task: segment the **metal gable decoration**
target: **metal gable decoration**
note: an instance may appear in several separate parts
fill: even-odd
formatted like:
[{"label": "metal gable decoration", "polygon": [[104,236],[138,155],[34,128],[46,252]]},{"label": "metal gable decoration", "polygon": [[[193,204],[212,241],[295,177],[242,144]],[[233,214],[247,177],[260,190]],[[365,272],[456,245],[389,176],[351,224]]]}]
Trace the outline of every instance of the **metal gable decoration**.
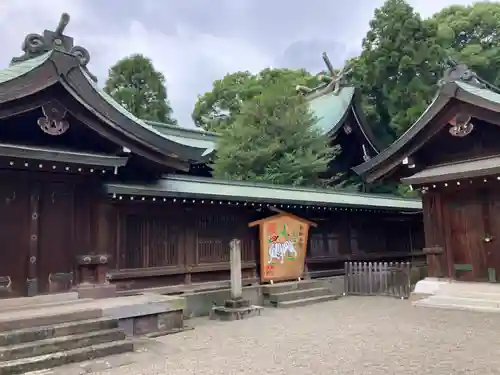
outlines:
[{"label": "metal gable decoration", "polygon": [[65,118],[67,113],[67,109],[58,102],[54,100],[42,106],[43,116],[37,119],[37,123],[41,130],[47,134],[55,136],[60,135],[66,132],[69,128],[69,123]]},{"label": "metal gable decoration", "polygon": [[97,82],[97,78],[88,71],[87,66],[90,61],[90,54],[88,50],[81,46],[75,46],[73,38],[63,34],[70,20],[70,15],[64,12],[61,16],[60,22],[54,31],[44,30],[43,35],[35,33],[28,34],[25,38],[22,45],[23,55],[19,57],[14,57],[11,61],[11,65],[26,61],[44,54],[47,52],[54,50],[65,52],[77,57],[83,70],[90,76],[93,81]]}]

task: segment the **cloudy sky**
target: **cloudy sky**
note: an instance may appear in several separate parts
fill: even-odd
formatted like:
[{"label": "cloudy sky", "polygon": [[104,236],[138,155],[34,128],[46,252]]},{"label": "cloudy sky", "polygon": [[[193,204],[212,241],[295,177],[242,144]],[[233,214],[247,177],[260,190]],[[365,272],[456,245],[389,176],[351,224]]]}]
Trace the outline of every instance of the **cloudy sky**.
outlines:
[{"label": "cloudy sky", "polygon": [[[241,70],[257,71],[265,67],[304,67],[312,71],[323,69],[321,53],[326,50],[335,66],[340,66],[346,57],[357,53],[375,8],[382,4],[384,0],[306,0],[126,0],[0,0],[0,34],[3,46],[0,52],[0,67],[6,67],[13,56],[21,55],[20,46],[26,33],[40,33],[45,29],[55,29],[62,12],[68,12],[72,19],[65,33],[74,37],[76,43],[87,48],[91,54],[90,70],[98,77],[101,84],[105,81],[108,68],[119,59],[133,53],[142,53],[151,58],[155,66],[167,76],[169,95],[175,114],[182,126],[193,126],[189,116],[198,95],[210,90],[213,80],[220,78],[226,73]],[[410,0],[411,4],[425,17],[450,4],[469,4],[467,0]]]}]

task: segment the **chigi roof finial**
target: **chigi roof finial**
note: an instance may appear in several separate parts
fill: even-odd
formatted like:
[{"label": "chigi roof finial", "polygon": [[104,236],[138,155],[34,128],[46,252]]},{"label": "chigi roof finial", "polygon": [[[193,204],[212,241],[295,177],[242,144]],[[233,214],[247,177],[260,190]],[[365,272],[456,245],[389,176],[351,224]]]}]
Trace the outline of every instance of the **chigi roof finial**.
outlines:
[{"label": "chigi roof finial", "polygon": [[70,15],[67,13],[63,13],[57,26],[54,31],[44,30],[43,35],[35,33],[31,33],[26,36],[21,47],[24,53],[21,57],[14,57],[11,61],[11,65],[19,63],[39,56],[51,50],[57,50],[74,55],[79,59],[82,68],[85,68],[86,73],[95,81],[97,80],[86,68],[90,60],[90,54],[86,48],[74,45],[73,38],[64,34],[64,32],[70,20]]},{"label": "chigi roof finial", "polygon": [[335,95],[339,93],[346,76],[350,73],[352,69],[346,69],[345,65],[340,71],[336,72],[326,52],[323,52],[322,57],[325,64],[327,68],[329,74],[328,76],[322,75],[321,80],[329,82],[329,84],[334,85],[334,89],[333,91]]},{"label": "chigi roof finial", "polygon": [[335,95],[339,94],[346,77],[351,71],[351,69],[346,69],[345,65],[339,72],[335,70],[326,52],[323,52],[322,55],[323,60],[327,68],[326,74],[321,74],[318,76],[319,80],[323,82],[323,84],[313,89],[300,85],[296,86],[297,91],[302,94],[308,94],[314,91],[326,89],[329,92],[333,91]]}]

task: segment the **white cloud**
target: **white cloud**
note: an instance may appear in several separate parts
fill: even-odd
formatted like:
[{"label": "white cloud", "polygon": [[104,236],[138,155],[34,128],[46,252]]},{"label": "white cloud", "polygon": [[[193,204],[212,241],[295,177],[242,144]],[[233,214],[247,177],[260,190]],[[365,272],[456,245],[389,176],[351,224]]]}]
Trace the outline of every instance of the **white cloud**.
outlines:
[{"label": "white cloud", "polygon": [[152,59],[156,68],[164,73],[167,80],[169,99],[175,109],[183,108],[183,114],[176,110],[175,114],[183,125],[190,120],[190,114],[197,94],[210,90],[212,82],[226,73],[242,69],[257,71],[267,61],[271,61],[269,57],[260,54],[259,50],[241,40],[219,38],[205,34],[196,34],[187,26],[178,26],[176,35],[168,35],[152,28],[148,30],[144,24],[136,20],[132,20],[128,29],[116,34],[107,34],[105,38],[86,38],[86,45],[93,53],[92,61],[93,71],[104,81],[108,67],[112,66],[119,58],[135,53],[141,53]]}]

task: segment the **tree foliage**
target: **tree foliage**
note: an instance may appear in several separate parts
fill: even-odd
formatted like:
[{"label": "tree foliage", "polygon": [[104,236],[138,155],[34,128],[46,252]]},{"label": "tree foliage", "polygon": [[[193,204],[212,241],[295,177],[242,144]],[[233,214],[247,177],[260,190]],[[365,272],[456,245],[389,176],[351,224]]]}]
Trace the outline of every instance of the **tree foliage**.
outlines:
[{"label": "tree foliage", "polygon": [[382,134],[387,130],[394,137],[401,135],[420,115],[424,111],[435,92],[437,82],[442,72],[442,65],[443,57],[442,50],[436,41],[433,25],[425,22],[421,18],[405,0],[387,0],[381,8],[376,9],[374,17],[370,23],[370,29],[363,41],[361,56],[351,61],[353,83],[360,88],[365,101],[364,105],[367,115],[377,134]]},{"label": "tree foliage", "polygon": [[155,69],[150,59],[140,54],[135,54],[118,61],[109,71],[108,79],[107,79],[104,90],[120,104],[130,112],[141,119],[177,125],[177,121],[172,116],[172,109],[167,98],[167,92],[165,78],[163,74]]},{"label": "tree foliage", "polygon": [[267,68],[256,74],[253,74],[247,71],[242,71],[228,74],[221,79],[214,82],[211,91],[199,96],[192,114],[192,117],[196,125],[206,130],[218,132],[224,130],[230,126],[234,120],[236,114],[239,113],[244,103],[260,95],[266,87],[271,86],[279,82],[284,85],[289,85],[292,89],[297,85],[301,85],[309,87],[315,87],[320,83],[317,77],[312,75],[305,70],[285,69],[275,69]]},{"label": "tree foliage", "polygon": [[500,2],[481,2],[468,6],[454,5],[443,9],[427,21],[437,32],[437,39],[448,55],[457,61],[466,64],[483,78],[496,85],[500,85],[500,71],[498,67],[500,63]]},{"label": "tree foliage", "polygon": [[278,80],[242,104],[238,114],[233,114],[233,123],[222,131],[213,168],[214,177],[235,180],[246,180],[298,186],[316,186],[321,184],[320,174],[326,170],[330,161],[338,149],[330,147],[328,138],[320,134],[314,127],[317,120],[310,112],[304,98],[296,93],[295,88],[289,84],[288,80]]}]

